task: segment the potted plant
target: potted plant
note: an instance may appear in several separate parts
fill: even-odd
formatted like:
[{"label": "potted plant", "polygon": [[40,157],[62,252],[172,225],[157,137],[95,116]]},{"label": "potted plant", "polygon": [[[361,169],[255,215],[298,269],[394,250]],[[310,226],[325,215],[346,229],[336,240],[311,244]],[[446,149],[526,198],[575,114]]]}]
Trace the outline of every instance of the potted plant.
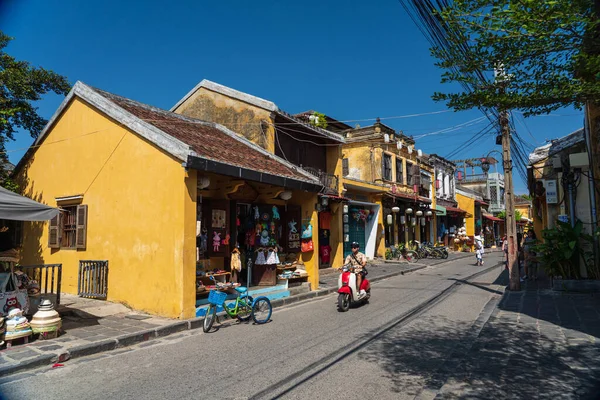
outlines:
[{"label": "potted plant", "polygon": [[[594,236],[583,233],[583,223],[579,220],[573,228],[569,223],[557,221],[555,228],[544,230],[542,234],[544,242],[533,246],[532,250],[537,253],[537,257],[548,276],[552,277],[552,283],[555,290],[589,291],[595,287],[600,288],[600,281],[593,283],[591,281],[581,282],[582,277],[581,266],[586,270],[588,280],[600,280],[599,266],[594,265],[591,247]],[[596,231],[594,235],[599,235],[600,231]]]}]

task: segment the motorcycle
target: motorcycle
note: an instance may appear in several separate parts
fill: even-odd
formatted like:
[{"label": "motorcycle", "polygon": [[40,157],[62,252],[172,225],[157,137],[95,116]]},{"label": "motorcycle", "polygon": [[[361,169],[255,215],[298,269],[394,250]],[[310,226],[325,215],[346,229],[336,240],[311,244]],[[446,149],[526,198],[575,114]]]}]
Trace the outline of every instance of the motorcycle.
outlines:
[{"label": "motorcycle", "polygon": [[[359,290],[356,289],[356,283],[357,279],[352,267],[346,265],[341,268],[342,271],[338,279],[338,309],[343,312],[348,311],[351,305],[356,304],[356,305],[368,302],[371,292],[370,282],[365,277],[362,281]],[[365,290],[366,294],[361,297],[359,296],[360,290]]]}]

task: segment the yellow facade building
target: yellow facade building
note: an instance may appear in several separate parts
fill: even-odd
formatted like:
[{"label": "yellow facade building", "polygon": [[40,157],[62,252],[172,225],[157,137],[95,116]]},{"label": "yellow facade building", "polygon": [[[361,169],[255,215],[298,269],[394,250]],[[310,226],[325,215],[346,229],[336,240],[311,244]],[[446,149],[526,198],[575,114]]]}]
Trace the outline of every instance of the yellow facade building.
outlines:
[{"label": "yellow facade building", "polygon": [[[435,224],[434,211],[435,188],[432,181],[433,168],[427,161],[427,156],[416,149],[414,140],[383,124],[378,120],[374,125],[345,131],[346,143],[343,147],[343,180],[346,197],[350,198],[350,205],[354,204],[358,207],[364,206],[376,213],[376,222],[372,221],[365,231],[366,248],[375,256],[384,257],[386,248],[403,243],[408,244],[415,241],[434,241]],[[351,224],[349,230],[351,234],[355,226]],[[352,235],[349,241],[354,241]],[[354,238],[360,239],[360,235]]]},{"label": "yellow facade building", "polygon": [[[106,298],[149,313],[175,318],[186,318],[195,316],[198,285],[199,247],[205,252],[211,269],[229,269],[228,256],[237,242],[246,238],[238,237],[239,227],[253,220],[251,232],[255,230],[254,205],[263,230],[282,247],[283,256],[302,260],[313,288],[318,287],[318,263],[315,251],[300,252],[300,242],[292,232],[292,226],[300,233],[303,225],[318,226],[318,214],[314,207],[323,188],[319,178],[272,153],[272,141],[261,146],[222,125],[190,118],[143,104],[93,88],[78,82],[67,96],[42,133],[16,167],[16,177],[27,196],[49,205],[61,207],[60,217],[48,223],[25,223],[22,264],[62,264],[62,291],[76,295],[83,276],[78,266],[81,260],[107,260],[108,266]],[[270,272],[266,270],[257,280],[263,280]],[[221,235],[217,247],[214,237]],[[314,236],[314,244],[318,248],[318,237]]]}]

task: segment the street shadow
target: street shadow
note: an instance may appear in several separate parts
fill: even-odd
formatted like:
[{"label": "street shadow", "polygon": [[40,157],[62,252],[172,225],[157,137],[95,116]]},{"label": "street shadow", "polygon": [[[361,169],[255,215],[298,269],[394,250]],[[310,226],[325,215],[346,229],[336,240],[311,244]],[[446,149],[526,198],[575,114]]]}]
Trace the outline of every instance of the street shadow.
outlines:
[{"label": "street shadow", "polygon": [[[415,396],[421,395],[424,389],[438,394],[437,398],[504,399],[562,398],[597,399],[600,388],[600,374],[590,368],[599,365],[600,347],[588,341],[573,347],[564,346],[555,342],[554,338],[539,333],[536,326],[508,324],[503,318],[492,317],[479,333],[479,328],[438,316],[422,318],[408,328],[387,330],[369,345],[358,352],[358,357],[364,361],[376,364],[391,383],[390,390],[394,393]],[[370,338],[377,332],[370,332]]]},{"label": "street shadow", "polygon": [[552,325],[560,327],[566,339],[577,340],[589,340],[600,337],[600,293],[571,293],[552,290],[550,282],[545,276],[539,280],[523,282],[521,292],[507,292],[505,297],[499,306],[501,310],[520,313],[523,320],[537,319],[545,325]]}]

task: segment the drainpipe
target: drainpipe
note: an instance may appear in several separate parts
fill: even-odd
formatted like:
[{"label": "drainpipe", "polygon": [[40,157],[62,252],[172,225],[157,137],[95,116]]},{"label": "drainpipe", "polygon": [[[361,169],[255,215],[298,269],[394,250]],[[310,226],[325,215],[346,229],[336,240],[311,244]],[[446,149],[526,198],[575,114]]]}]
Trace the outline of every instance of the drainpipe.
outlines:
[{"label": "drainpipe", "polygon": [[[596,206],[594,165],[593,156],[593,149],[591,141],[591,129],[589,101],[586,105],[586,112],[584,117],[585,121],[584,126],[584,134],[589,163],[588,178],[588,185],[590,201],[590,209],[592,222],[595,229],[597,226],[597,211]],[[594,240],[593,246],[594,256],[594,265],[596,266],[600,265],[600,244],[598,236],[592,232]]]}]

